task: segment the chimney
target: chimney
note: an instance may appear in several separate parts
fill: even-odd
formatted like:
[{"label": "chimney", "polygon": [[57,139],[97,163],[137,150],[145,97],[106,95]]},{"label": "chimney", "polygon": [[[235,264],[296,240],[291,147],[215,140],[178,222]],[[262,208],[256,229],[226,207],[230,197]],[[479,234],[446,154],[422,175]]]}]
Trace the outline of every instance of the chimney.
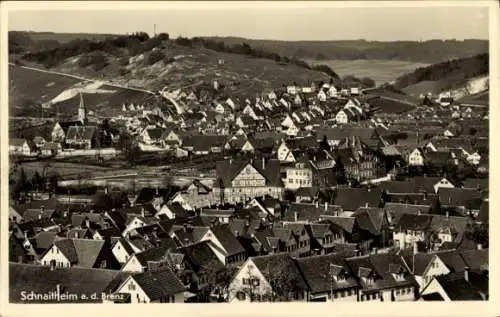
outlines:
[{"label": "chimney", "polygon": [[156,196],[159,196],[159,189],[157,185],[156,188]]},{"label": "chimney", "polygon": [[418,208],[417,215],[421,215],[421,210],[419,209]]},{"label": "chimney", "polygon": [[464,270],[464,278],[466,282],[469,282],[469,277],[470,267],[465,267]]},{"label": "chimney", "polygon": [[266,158],[262,157],[262,170],[265,170],[265,159]]},{"label": "chimney", "polygon": [[417,254],[418,252],[418,246],[416,241],[414,241],[413,244],[413,255]]},{"label": "chimney", "polygon": [[105,194],[107,195],[108,193],[108,189],[107,185],[104,189]]},{"label": "chimney", "polygon": [[319,201],[316,201],[316,208],[319,208]]},{"label": "chimney", "polygon": [[365,202],[365,208],[368,208],[368,202]]},{"label": "chimney", "polygon": [[482,250],[483,249],[482,244],[477,244],[477,250]]},{"label": "chimney", "polygon": [[446,211],[446,215],[445,213],[446,218],[449,218],[449,211]]},{"label": "chimney", "polygon": [[297,222],[298,220],[298,212],[295,211],[294,214],[294,221]]},{"label": "chimney", "polygon": [[325,213],[328,209],[328,202],[326,202],[324,203],[325,211]]},{"label": "chimney", "polygon": [[144,217],[145,217],[145,211],[144,207],[141,207],[141,216]]},{"label": "chimney", "polygon": [[238,237],[239,237],[239,231],[235,231],[235,236]]}]

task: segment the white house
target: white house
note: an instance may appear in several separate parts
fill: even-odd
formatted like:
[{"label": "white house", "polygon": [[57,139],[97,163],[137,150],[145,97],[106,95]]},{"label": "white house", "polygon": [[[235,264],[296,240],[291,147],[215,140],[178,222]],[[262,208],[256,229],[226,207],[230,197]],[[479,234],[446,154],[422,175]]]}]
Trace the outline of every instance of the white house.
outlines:
[{"label": "white house", "polygon": [[335,117],[336,122],[340,124],[347,124],[349,120],[348,117],[348,116],[344,110],[339,110]]},{"label": "white house", "polygon": [[280,162],[293,162],[296,160],[295,159],[292,152],[286,144],[286,142],[282,141],[277,150],[277,157]]},{"label": "white house", "polygon": [[408,165],[413,166],[423,166],[424,164],[424,157],[422,152],[419,148],[415,148],[409,155],[408,158]]},{"label": "white house", "polygon": [[124,238],[119,238],[115,243],[112,248],[112,252],[115,257],[120,264],[125,264],[134,253],[135,252],[133,248]]},{"label": "white house", "polygon": [[419,292],[421,292],[432,280],[434,276],[445,275],[450,273],[450,271],[444,263],[436,254],[426,253],[417,253],[404,257],[404,260],[409,270],[413,273],[416,280],[419,285]]},{"label": "white house", "polygon": [[290,94],[294,95],[298,93],[298,87],[294,86],[287,86],[287,93]]},{"label": "white house", "polygon": [[334,85],[331,85],[328,90],[328,95],[331,97],[337,97],[339,93],[337,89],[336,89]]},{"label": "white house", "polygon": [[286,169],[286,177],[284,181],[285,188],[294,190],[303,187],[311,187],[312,185],[313,172],[309,164],[304,162],[300,162],[291,167]]},{"label": "white house", "polygon": [[327,94],[323,91],[325,90],[320,90],[317,95],[318,100],[321,102],[325,102],[327,98]]},{"label": "white house", "polygon": [[281,121],[281,126],[286,127],[288,127],[294,124],[293,120],[292,119],[289,114],[286,114],[286,115],[282,122]]},{"label": "white house", "polygon": [[19,155],[23,155],[27,156],[31,154],[31,149],[29,145],[27,140],[23,139],[19,139],[15,138],[17,139],[11,139],[9,143],[9,153],[12,154]]},{"label": "white house", "polygon": [[156,271],[130,275],[125,280],[115,291],[118,294],[129,294],[131,303],[184,303],[185,299],[184,294],[186,288],[171,270],[166,266]]}]

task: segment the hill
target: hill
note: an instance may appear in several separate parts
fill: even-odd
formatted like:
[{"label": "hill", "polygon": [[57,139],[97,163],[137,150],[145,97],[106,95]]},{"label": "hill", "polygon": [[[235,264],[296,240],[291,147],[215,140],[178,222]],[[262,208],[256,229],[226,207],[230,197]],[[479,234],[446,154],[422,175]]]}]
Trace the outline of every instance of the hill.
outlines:
[{"label": "hill", "polygon": [[396,79],[394,86],[399,89],[411,95],[418,95],[425,93],[439,94],[440,92],[452,90],[467,90],[466,94],[469,93],[475,93],[486,89],[488,84],[487,80],[489,72],[489,54],[481,54],[476,56],[460,59],[456,59],[416,69],[415,71],[404,75]]},{"label": "hill", "polygon": [[[86,89],[84,98],[90,109],[101,114],[111,114],[120,111],[123,103],[140,102],[155,102],[154,93],[166,87],[168,91],[183,87],[195,90],[200,87],[211,88],[215,79],[222,87],[217,93],[221,99],[225,96],[238,97],[252,97],[266,89],[277,88],[294,82],[299,85],[310,85],[313,81],[330,80],[330,75],[317,69],[311,69],[298,63],[279,62],[269,58],[260,58],[250,55],[221,52],[191,45],[183,45],[164,36],[150,39],[130,36],[100,42],[86,41],[73,41],[57,48],[38,52],[27,52],[17,59],[16,64],[9,67],[11,82],[11,113],[31,113],[39,105],[53,102],[58,95],[66,93],[72,95],[59,104],[59,110],[74,114],[73,110],[78,103],[70,91]],[[41,70],[25,68],[21,64],[28,64]],[[140,88],[132,91],[131,87]],[[92,89],[100,90],[97,94]],[[74,75],[68,77],[62,74]]]},{"label": "hill", "polygon": [[209,37],[209,39],[221,41],[228,45],[242,44],[246,43],[255,48],[275,53],[280,55],[302,59],[331,60],[356,60],[360,59],[375,60],[394,60],[409,61],[432,64],[455,58],[462,58],[489,52],[489,44],[487,40],[477,40],[473,39],[461,41],[453,40],[433,40],[417,42],[415,41],[402,41],[386,42],[359,40],[327,41],[292,41],[258,40],[233,37]]}]

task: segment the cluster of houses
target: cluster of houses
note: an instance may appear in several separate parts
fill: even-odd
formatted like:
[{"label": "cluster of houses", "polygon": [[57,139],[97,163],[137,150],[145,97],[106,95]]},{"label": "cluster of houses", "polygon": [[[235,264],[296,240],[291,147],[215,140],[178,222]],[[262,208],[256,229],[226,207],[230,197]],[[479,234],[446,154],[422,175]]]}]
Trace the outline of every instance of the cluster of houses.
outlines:
[{"label": "cluster of houses", "polygon": [[[69,201],[53,193],[44,199],[32,199],[28,192],[24,201],[10,203],[9,218],[10,302],[19,302],[21,289],[89,294],[107,294],[91,301],[144,303],[281,301],[422,301],[488,300],[488,168],[488,109],[457,104],[433,108],[414,105],[407,112],[408,101],[393,94],[364,94],[357,90],[342,91],[331,85],[324,84],[307,89],[292,86],[242,100],[225,97],[219,100],[195,91],[177,93],[175,111],[158,106],[146,111],[140,107],[123,106],[123,116],[113,121],[123,123],[145,151],[153,148],[175,152],[176,156],[222,154],[214,169],[215,181],[196,180],[176,192],[161,187],[143,188],[134,193],[125,193],[104,188],[95,192],[84,204]],[[53,130],[68,144],[79,144],[89,148],[86,123],[78,127],[78,141],[60,125]],[[180,104],[190,106],[185,112]]]},{"label": "cluster of houses", "polygon": [[46,157],[54,156],[63,151],[68,151],[81,150],[85,151],[102,147],[110,146],[113,140],[119,135],[112,129],[105,130],[99,122],[93,117],[89,117],[88,112],[83,100],[83,96],[80,92],[80,101],[77,116],[66,121],[62,121],[56,120],[47,133],[34,133],[33,138],[11,138],[9,144],[9,153],[14,156],[31,157],[41,156]]}]

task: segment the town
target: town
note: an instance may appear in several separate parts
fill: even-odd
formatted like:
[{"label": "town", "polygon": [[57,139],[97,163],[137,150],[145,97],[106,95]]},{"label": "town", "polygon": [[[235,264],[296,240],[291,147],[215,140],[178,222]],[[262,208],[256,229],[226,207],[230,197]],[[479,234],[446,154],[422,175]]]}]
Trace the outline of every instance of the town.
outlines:
[{"label": "town", "polygon": [[[488,243],[489,107],[488,92],[454,99],[447,95],[424,94],[415,99],[387,86],[372,88],[342,85],[333,79],[283,85],[252,95],[229,95],[224,89],[225,82],[214,80],[198,87],[153,92],[151,101],[116,104],[120,111],[116,116],[103,116],[89,110],[88,94],[80,92],[63,102],[77,106],[75,117],[62,119],[55,114],[45,129],[29,126],[10,136],[9,281],[10,302],[24,302],[22,292],[76,294],[75,301],[120,303],[259,302],[296,301],[304,302],[433,301],[488,300]],[[79,173],[79,164],[96,167]],[[58,302],[56,296],[38,302]],[[100,294],[92,298],[83,294]]]}]

